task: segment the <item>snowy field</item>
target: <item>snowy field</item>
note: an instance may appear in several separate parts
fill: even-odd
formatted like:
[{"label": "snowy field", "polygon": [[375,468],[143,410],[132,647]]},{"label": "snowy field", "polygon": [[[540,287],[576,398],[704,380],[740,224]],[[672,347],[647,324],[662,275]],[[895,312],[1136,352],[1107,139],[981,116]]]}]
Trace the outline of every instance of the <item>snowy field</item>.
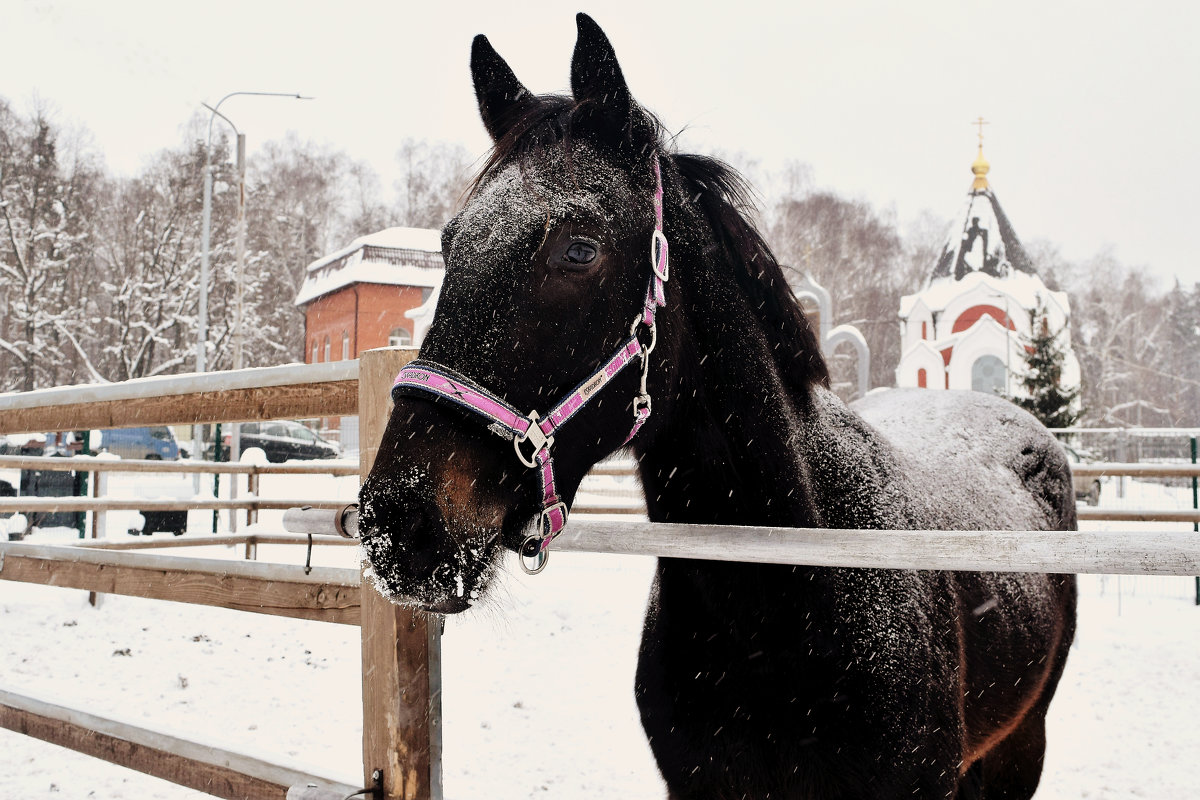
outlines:
[{"label": "snowy field", "polygon": [[[353,627],[291,620],[203,607],[110,596],[96,609],[88,605],[86,592],[0,582],[0,687],[247,753],[351,783],[357,782],[361,725],[358,629]],[[559,553],[542,576],[508,575],[491,605],[448,621],[444,641],[445,786],[447,798],[663,798],[664,790],[639,725],[631,689],[642,614],[653,565],[651,559]],[[1078,636],[1059,693],[1051,708],[1047,765],[1038,799],[1192,797],[1200,739],[1200,611],[1192,604],[1192,578],[1083,577]],[[0,729],[0,798],[202,798],[201,794]],[[354,497],[355,479],[263,477],[264,495]],[[1157,500],[1161,508],[1184,502],[1180,492],[1133,483],[1123,503]],[[191,479],[142,479],[126,490],[190,497]],[[261,546],[258,558],[302,563],[301,549]],[[354,548],[326,548],[317,563],[350,565],[356,557]],[[124,536],[133,514],[110,515],[109,536]],[[198,556],[239,558],[238,548],[205,548]],[[70,538],[73,531],[38,531],[31,542]],[[208,530],[212,512],[193,512],[192,530]],[[277,529],[277,517],[263,512],[262,529]]]}]

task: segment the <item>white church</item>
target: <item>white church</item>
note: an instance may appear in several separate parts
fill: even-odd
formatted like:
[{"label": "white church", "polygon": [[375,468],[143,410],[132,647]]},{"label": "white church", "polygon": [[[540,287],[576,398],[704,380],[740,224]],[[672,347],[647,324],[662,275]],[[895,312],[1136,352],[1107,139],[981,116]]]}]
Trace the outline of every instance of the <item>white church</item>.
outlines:
[{"label": "white church", "polygon": [[896,372],[896,386],[936,389],[960,389],[1019,396],[1026,394],[1019,382],[1025,368],[1024,353],[1031,332],[1030,312],[1040,305],[1045,309],[1049,331],[1058,331],[1059,341],[1066,353],[1062,379],[1065,386],[1078,387],[1080,379],[1079,363],[1070,345],[1070,308],[1067,293],[1049,290],[1042,281],[987,181],[989,166],[983,155],[981,136],[978,156],[971,168],[974,176],[964,212],[959,216],[923,290],[901,298],[901,356]]}]

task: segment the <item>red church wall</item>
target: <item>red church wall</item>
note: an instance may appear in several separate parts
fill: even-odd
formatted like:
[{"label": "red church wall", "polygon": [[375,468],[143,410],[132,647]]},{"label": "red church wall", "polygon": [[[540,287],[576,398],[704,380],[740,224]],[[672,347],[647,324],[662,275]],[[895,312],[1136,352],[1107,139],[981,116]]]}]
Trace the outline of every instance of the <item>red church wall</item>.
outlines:
[{"label": "red church wall", "polygon": [[967,309],[956,319],[952,329],[952,333],[958,333],[968,329],[983,316],[990,316],[1000,324],[1012,330],[1016,330],[1015,326],[1004,311],[994,306],[988,305],[978,305]]},{"label": "red church wall", "polygon": [[357,284],[318,298],[306,307],[306,322],[305,363],[313,363],[313,346],[317,346],[317,361],[325,362],[325,343],[327,336],[330,342],[329,361],[343,360],[342,344],[344,334],[349,337],[349,358],[357,358],[361,351],[388,345],[391,330],[402,328],[412,334],[413,321],[404,316],[406,312],[420,306],[425,300],[423,288],[418,287],[371,284]]}]

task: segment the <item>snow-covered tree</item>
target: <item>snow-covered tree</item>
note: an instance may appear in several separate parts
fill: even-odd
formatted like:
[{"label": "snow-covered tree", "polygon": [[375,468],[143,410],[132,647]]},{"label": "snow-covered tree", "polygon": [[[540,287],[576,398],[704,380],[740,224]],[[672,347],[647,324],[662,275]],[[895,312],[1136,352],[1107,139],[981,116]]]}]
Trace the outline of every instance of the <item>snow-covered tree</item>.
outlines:
[{"label": "snow-covered tree", "polygon": [[74,379],[74,366],[87,360],[71,327],[78,325],[85,308],[80,295],[87,291],[90,229],[98,172],[90,155],[76,141],[64,149],[60,147],[60,132],[41,110],[29,118],[17,114],[0,99],[0,302],[6,313],[0,319],[0,390],[29,390]]},{"label": "snow-covered tree", "polygon": [[412,227],[440,228],[452,217],[460,195],[466,187],[469,179],[470,160],[463,146],[438,142],[431,144],[423,140],[417,141],[410,138],[402,143],[396,157],[401,169],[401,175],[396,183],[397,197],[397,224]]},{"label": "snow-covered tree", "polygon": [[1025,391],[1025,395],[1009,398],[1014,402],[1031,413],[1048,427],[1062,428],[1074,426],[1080,417],[1078,402],[1080,392],[1077,387],[1063,386],[1062,374],[1067,352],[1061,343],[1061,331],[1051,331],[1044,306],[1040,304],[1029,312],[1031,336],[1027,337],[1024,359],[1024,370],[1018,381]]},{"label": "snow-covered tree", "polygon": [[[101,351],[97,361],[104,375],[113,381],[177,372],[194,365],[198,299],[204,148],[198,142],[184,149],[161,151],[137,177],[111,182],[103,224],[103,237],[96,250],[104,279],[102,295],[98,299],[96,332]],[[222,225],[214,225],[214,241],[220,242]],[[214,220],[221,221],[225,215],[214,213]]]},{"label": "snow-covered tree", "polygon": [[[900,295],[915,288],[906,278],[903,243],[892,218],[877,211],[868,202],[847,200],[830,191],[816,191],[779,200],[770,216],[768,239],[778,258],[798,276],[805,271],[832,293],[835,317],[833,324],[852,324],[862,331],[871,350],[871,386],[891,386],[899,357],[898,312]],[[835,381],[849,381],[854,366],[834,358],[830,366]]]}]

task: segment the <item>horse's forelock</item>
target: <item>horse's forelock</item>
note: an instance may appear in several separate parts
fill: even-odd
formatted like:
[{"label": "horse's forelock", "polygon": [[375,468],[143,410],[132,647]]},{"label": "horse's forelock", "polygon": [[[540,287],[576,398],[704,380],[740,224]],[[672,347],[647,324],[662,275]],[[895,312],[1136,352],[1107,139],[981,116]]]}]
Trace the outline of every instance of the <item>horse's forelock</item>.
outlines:
[{"label": "horse's forelock", "polygon": [[[587,141],[599,146],[609,144],[596,135],[596,129],[585,123],[598,101],[588,99],[579,101],[567,95],[547,94],[538,96],[535,101],[523,107],[519,116],[495,144],[468,188],[465,196],[468,202],[503,165],[514,162],[524,166],[541,150],[552,147],[563,147],[569,151],[576,140]],[[646,118],[649,133],[647,141],[639,144],[638,150],[648,164],[652,154],[665,151],[662,125],[653,114],[639,107],[637,111]],[[635,184],[644,181],[635,176]]]}]

